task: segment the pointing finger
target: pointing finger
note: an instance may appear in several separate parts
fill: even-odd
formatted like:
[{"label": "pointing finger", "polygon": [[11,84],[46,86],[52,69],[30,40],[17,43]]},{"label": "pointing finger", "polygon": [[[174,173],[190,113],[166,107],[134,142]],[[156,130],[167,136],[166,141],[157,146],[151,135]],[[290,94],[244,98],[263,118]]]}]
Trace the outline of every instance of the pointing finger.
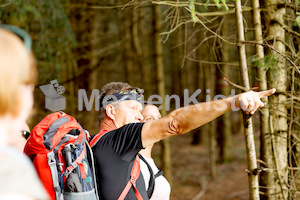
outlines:
[{"label": "pointing finger", "polygon": [[262,104],[264,103],[262,102],[261,101],[257,96],[255,99],[255,105],[251,111],[250,110],[250,114],[254,114],[258,108],[261,108],[259,107],[264,106]]},{"label": "pointing finger", "polygon": [[244,96],[241,96],[240,100],[239,98],[240,105],[239,106],[243,111],[248,112],[249,110],[248,106],[249,108],[249,103],[248,99]]},{"label": "pointing finger", "polygon": [[276,89],[274,88],[269,90],[258,92],[257,93],[258,97],[261,98],[269,96],[275,93],[276,91]]}]

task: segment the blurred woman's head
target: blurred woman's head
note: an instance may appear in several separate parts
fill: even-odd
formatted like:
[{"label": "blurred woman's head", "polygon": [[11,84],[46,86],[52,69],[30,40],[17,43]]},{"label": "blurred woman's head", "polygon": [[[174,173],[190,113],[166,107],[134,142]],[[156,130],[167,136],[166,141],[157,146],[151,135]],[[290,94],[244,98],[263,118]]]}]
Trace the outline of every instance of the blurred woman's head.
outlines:
[{"label": "blurred woman's head", "polygon": [[16,138],[23,139],[21,133],[23,126],[29,115],[33,105],[33,92],[37,74],[35,64],[35,60],[31,50],[31,39],[27,33],[17,27],[11,26],[0,25],[0,126],[1,144],[9,145],[17,142]]},{"label": "blurred woman's head", "polygon": [[22,40],[19,36],[12,32],[6,29],[0,27],[0,95],[0,118],[8,115],[14,118],[16,117],[27,118],[32,107],[33,103],[33,86],[36,80],[37,72],[36,74],[35,61],[33,55],[30,50],[31,49],[26,48]]},{"label": "blurred woman's head", "polygon": [[161,118],[161,115],[157,107],[157,106],[149,104],[145,104],[142,113],[144,121],[145,122],[153,120],[156,120]]}]

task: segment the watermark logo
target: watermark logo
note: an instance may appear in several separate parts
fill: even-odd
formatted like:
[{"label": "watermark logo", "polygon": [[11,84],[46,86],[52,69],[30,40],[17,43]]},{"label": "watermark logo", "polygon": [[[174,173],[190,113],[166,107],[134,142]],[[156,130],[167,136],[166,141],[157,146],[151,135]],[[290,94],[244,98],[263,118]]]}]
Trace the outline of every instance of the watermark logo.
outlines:
[{"label": "watermark logo", "polygon": [[[147,100],[145,100],[143,95],[139,101],[143,104],[145,101],[148,103],[157,105],[160,111],[164,105],[166,111],[170,111],[171,107],[171,104],[175,106],[175,109],[179,109],[183,103],[183,109],[189,109],[189,105],[196,105],[196,109],[200,110],[200,111],[204,109],[208,111],[213,110],[224,110],[228,109],[228,105],[234,112],[241,109],[235,105],[235,101],[230,102],[230,105],[229,105],[223,101],[217,101],[222,100],[228,98],[221,94],[216,95],[212,97],[209,89],[205,90],[205,102],[198,102],[197,98],[202,91],[201,89],[197,89],[193,94],[187,89],[184,90],[183,102],[180,102],[181,98],[177,94],[169,95],[165,95],[165,97],[162,97],[156,94],[151,95]],[[50,110],[54,112],[64,110],[66,109],[66,97],[60,95],[65,92],[65,88],[58,84],[57,80],[52,80],[50,84],[39,86],[45,96],[45,107]],[[101,103],[99,98],[100,92],[98,89],[93,89],[89,98],[85,89],[78,89],[78,110],[83,111],[85,106],[86,111],[91,111],[94,106],[95,111],[99,111],[101,107],[104,107],[111,102],[116,102],[123,101],[121,97],[117,98],[117,96],[109,95],[103,98]],[[199,105],[202,103],[210,102],[212,101],[216,102],[212,104]],[[231,90],[231,94],[229,97],[235,96],[235,90]],[[132,98],[136,99],[132,90],[130,93],[133,93]],[[122,95],[127,98],[125,91]]]},{"label": "watermark logo", "polygon": [[65,88],[63,86],[59,85],[57,80],[52,80],[50,83],[50,84],[39,86],[39,87],[45,96],[45,107],[50,110],[54,112],[67,109],[66,108],[66,97],[65,97],[60,94],[63,94],[65,92]]},{"label": "watermark logo", "polygon": [[[184,109],[189,109],[188,105],[195,105],[198,110],[206,109],[207,111],[212,110],[226,110],[228,106],[225,102],[219,101],[218,100],[226,99],[226,96],[220,94],[216,95],[212,98],[210,94],[210,90],[208,88],[206,91],[206,95],[205,102],[215,101],[214,105],[208,104],[204,106],[200,106],[200,105],[197,99],[198,95],[203,91],[201,89],[197,89],[194,93],[190,94],[189,90],[185,88],[184,92],[183,105]],[[85,107],[87,111],[91,111],[93,109],[93,105],[95,105],[95,110],[98,112],[101,106],[99,97],[100,91],[97,89],[93,89],[89,98],[85,89],[79,89],[78,94],[78,111],[82,111]],[[172,102],[170,101],[174,102],[175,109],[179,109],[182,103],[180,101],[180,97],[174,94],[172,95],[166,95],[164,98],[156,94],[152,94],[145,102],[158,105],[158,109],[161,110],[164,102],[164,104],[166,111],[170,111]],[[108,95],[102,101],[104,109],[109,102],[116,102],[122,100],[120,99],[118,100],[116,96]],[[235,107],[235,101],[232,101],[230,106],[232,111],[237,111],[241,108]],[[235,96],[235,90],[231,90],[231,96]],[[143,96],[142,102],[145,100]]]}]

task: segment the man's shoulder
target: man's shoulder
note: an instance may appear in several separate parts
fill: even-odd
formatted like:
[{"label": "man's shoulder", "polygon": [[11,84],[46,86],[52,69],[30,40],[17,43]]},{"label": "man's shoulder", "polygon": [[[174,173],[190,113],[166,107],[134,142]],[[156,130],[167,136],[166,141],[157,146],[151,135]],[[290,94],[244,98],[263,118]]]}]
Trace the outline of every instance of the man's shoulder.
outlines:
[{"label": "man's shoulder", "polygon": [[117,129],[111,131],[121,131],[119,130],[124,131],[141,131],[142,127],[143,127],[144,123],[130,123],[126,124],[123,126]]},{"label": "man's shoulder", "polygon": [[142,128],[144,124],[145,123],[128,123],[130,124],[126,124],[119,128],[111,130],[102,130],[97,134],[99,134],[104,137],[108,137],[113,135],[114,134],[119,134],[123,132],[123,133],[136,132],[141,132]]},{"label": "man's shoulder", "polygon": [[108,149],[111,149],[116,153],[123,156],[128,154],[132,155],[138,153],[135,151],[138,151],[143,148],[142,143],[141,137],[141,133],[143,125],[143,123],[130,123],[132,124],[127,124],[117,129],[115,129],[105,133],[104,135],[98,138],[93,139],[92,149],[95,151],[105,150],[106,151],[111,151]]}]

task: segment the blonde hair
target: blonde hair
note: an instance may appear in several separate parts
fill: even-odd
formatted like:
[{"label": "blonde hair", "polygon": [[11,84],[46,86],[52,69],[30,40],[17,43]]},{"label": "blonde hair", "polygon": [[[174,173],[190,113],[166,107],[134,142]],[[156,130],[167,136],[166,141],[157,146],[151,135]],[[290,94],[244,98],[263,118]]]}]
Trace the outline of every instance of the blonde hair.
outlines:
[{"label": "blonde hair", "polygon": [[22,86],[27,85],[34,84],[36,81],[37,74],[35,66],[35,60],[33,54],[26,49],[22,41],[18,36],[11,32],[7,30],[0,28],[0,116],[7,114],[11,114],[15,117],[19,112],[21,99],[20,90]]}]

